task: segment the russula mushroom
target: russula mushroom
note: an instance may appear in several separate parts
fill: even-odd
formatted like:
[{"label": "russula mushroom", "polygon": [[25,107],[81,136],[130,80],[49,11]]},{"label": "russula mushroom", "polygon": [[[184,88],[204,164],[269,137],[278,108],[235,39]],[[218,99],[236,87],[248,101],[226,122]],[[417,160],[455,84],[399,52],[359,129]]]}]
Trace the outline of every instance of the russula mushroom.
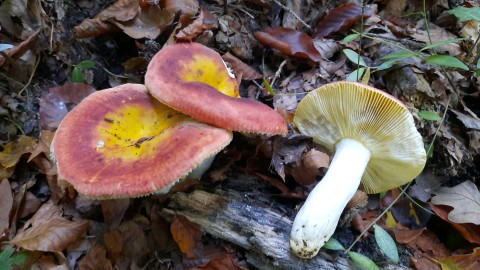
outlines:
[{"label": "russula mushroom", "polygon": [[327,84],[309,93],[300,101],[293,121],[301,133],[312,137],[315,143],[321,144],[331,151],[335,151],[334,157],[326,174],[311,192],[295,218],[292,228],[290,242],[291,248],[299,257],[308,258],[314,257],[334,232],[344,208],[359,187],[369,194],[382,192],[402,185],[412,180],[423,170],[426,160],[426,155],[421,135],[417,131],[411,114],[401,102],[388,94],[367,85],[349,82],[336,82]]},{"label": "russula mushroom", "polygon": [[201,123],[160,103],[151,96],[144,85],[134,84],[126,84],[97,92],[88,96],[71,111],[67,115],[60,124],[52,143],[52,154],[56,160],[59,179],[71,183],[78,192],[88,197],[104,199],[108,198],[135,197],[158,192],[166,192],[177,181],[205,162],[211,162],[212,157],[232,141],[232,133],[226,130]]},{"label": "russula mushroom", "polygon": [[202,122],[233,131],[273,135],[278,134],[287,135],[287,126],[282,116],[266,105],[254,100],[239,98],[238,83],[234,77],[227,68],[220,55],[212,49],[198,43],[180,43],[164,47],[154,56],[148,66],[145,78],[145,84],[152,95],[163,103]]}]

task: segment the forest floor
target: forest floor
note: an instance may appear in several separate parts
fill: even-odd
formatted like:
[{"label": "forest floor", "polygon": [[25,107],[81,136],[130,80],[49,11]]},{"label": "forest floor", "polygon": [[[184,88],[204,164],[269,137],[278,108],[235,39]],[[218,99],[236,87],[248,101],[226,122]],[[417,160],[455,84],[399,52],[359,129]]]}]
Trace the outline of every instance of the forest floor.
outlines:
[{"label": "forest floor", "polygon": [[[181,209],[183,196],[229,196],[226,201],[240,200],[247,208],[249,200],[269,218],[286,219],[285,228],[271,227],[277,232],[285,230],[287,235],[279,237],[288,251],[288,227],[308,194],[325,173],[333,154],[298,132],[292,121],[298,104],[307,93],[327,83],[346,80],[363,82],[386,92],[402,101],[411,113],[425,145],[427,160],[423,171],[411,184],[379,194],[358,193],[361,199],[345,210],[334,237],[346,249],[366,230],[351,250],[372,259],[373,265],[340,250],[321,249],[319,258],[332,269],[364,268],[463,269],[480,269],[480,194],[478,187],[480,176],[480,7],[476,1],[421,0],[387,0],[365,4],[323,0],[271,1],[262,0],[230,1],[165,0],[157,1],[143,0],[91,1],[3,0],[0,6],[0,269],[262,269],[315,268],[307,261],[269,253],[269,248],[261,243],[242,244],[249,224],[237,224],[238,236],[230,236],[213,231],[212,218],[226,223],[224,230],[235,230],[218,208],[217,217],[202,213],[200,204],[197,213]],[[150,59],[165,46],[182,42],[198,42],[218,52],[240,81],[240,96],[267,104],[282,115],[289,127],[288,136],[248,137],[235,133],[231,144],[218,154],[210,170],[200,179],[189,181],[168,194],[126,199],[94,200],[78,194],[74,187],[60,180],[49,148],[59,124],[67,113],[91,93],[129,83],[142,83]],[[395,241],[393,246],[380,244],[373,221]],[[238,179],[247,176],[252,189],[239,190]],[[398,261],[389,256],[392,252],[401,254]],[[245,220],[259,222],[263,222],[247,216]]]}]

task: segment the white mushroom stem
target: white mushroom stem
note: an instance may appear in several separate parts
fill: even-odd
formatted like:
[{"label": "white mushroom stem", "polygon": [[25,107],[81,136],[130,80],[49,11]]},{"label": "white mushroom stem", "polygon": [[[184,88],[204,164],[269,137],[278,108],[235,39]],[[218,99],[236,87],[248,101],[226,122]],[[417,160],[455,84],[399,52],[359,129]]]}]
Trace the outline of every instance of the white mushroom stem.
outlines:
[{"label": "white mushroom stem", "polygon": [[311,192],[295,218],[292,228],[290,242],[291,248],[294,253],[300,257],[305,258],[311,258],[315,256],[321,248],[334,233],[342,212],[349,201],[353,196],[358,188],[363,174],[370,159],[371,155],[370,150],[358,141],[351,139],[343,139],[336,144],[336,151],[334,157],[326,174]]}]

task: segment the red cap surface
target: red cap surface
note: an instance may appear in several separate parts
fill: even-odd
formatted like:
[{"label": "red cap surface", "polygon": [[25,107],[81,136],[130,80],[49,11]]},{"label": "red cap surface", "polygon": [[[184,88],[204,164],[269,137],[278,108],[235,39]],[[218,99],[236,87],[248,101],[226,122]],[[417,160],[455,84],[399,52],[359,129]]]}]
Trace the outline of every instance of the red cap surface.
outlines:
[{"label": "red cap surface", "polygon": [[150,194],[171,187],[174,183],[229,144],[232,138],[231,132],[201,123],[162,104],[149,95],[145,86],[137,84],[126,84],[117,87],[96,92],[88,96],[71,111],[60,124],[52,143],[52,152],[57,164],[59,179],[71,183],[79,193],[89,197],[102,198],[135,197]]},{"label": "red cap surface", "polygon": [[152,95],[163,103],[200,121],[233,131],[235,131],[273,135],[280,134],[284,135],[288,132],[286,123],[281,115],[266,105],[254,100],[239,98],[237,81],[229,72],[219,54],[213,50],[198,43],[181,43],[165,47],[154,56],[149,65],[145,77],[145,84]]}]

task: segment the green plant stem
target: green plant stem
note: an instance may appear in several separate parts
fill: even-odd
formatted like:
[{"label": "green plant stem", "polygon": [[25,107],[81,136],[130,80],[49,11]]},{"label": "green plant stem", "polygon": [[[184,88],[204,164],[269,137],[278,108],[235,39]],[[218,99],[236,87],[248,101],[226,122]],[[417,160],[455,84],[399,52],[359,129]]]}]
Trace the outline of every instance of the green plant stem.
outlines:
[{"label": "green plant stem", "polygon": [[[359,43],[359,49],[357,63],[357,67],[361,66],[360,65],[360,61],[362,44],[362,38],[364,30],[364,18],[365,4],[363,0],[362,1],[362,5],[360,20],[360,24]],[[358,83],[360,76],[360,72],[357,72],[357,76],[356,80]]]},{"label": "green plant stem", "polygon": [[391,204],[387,206],[383,212],[373,221],[366,227],[350,246],[346,249],[344,253],[348,253],[351,249],[373,225],[375,225],[378,220],[380,220],[390,209],[399,199],[405,192],[405,191],[412,183],[412,181],[406,185],[405,189],[402,189],[401,193],[394,200]]}]

